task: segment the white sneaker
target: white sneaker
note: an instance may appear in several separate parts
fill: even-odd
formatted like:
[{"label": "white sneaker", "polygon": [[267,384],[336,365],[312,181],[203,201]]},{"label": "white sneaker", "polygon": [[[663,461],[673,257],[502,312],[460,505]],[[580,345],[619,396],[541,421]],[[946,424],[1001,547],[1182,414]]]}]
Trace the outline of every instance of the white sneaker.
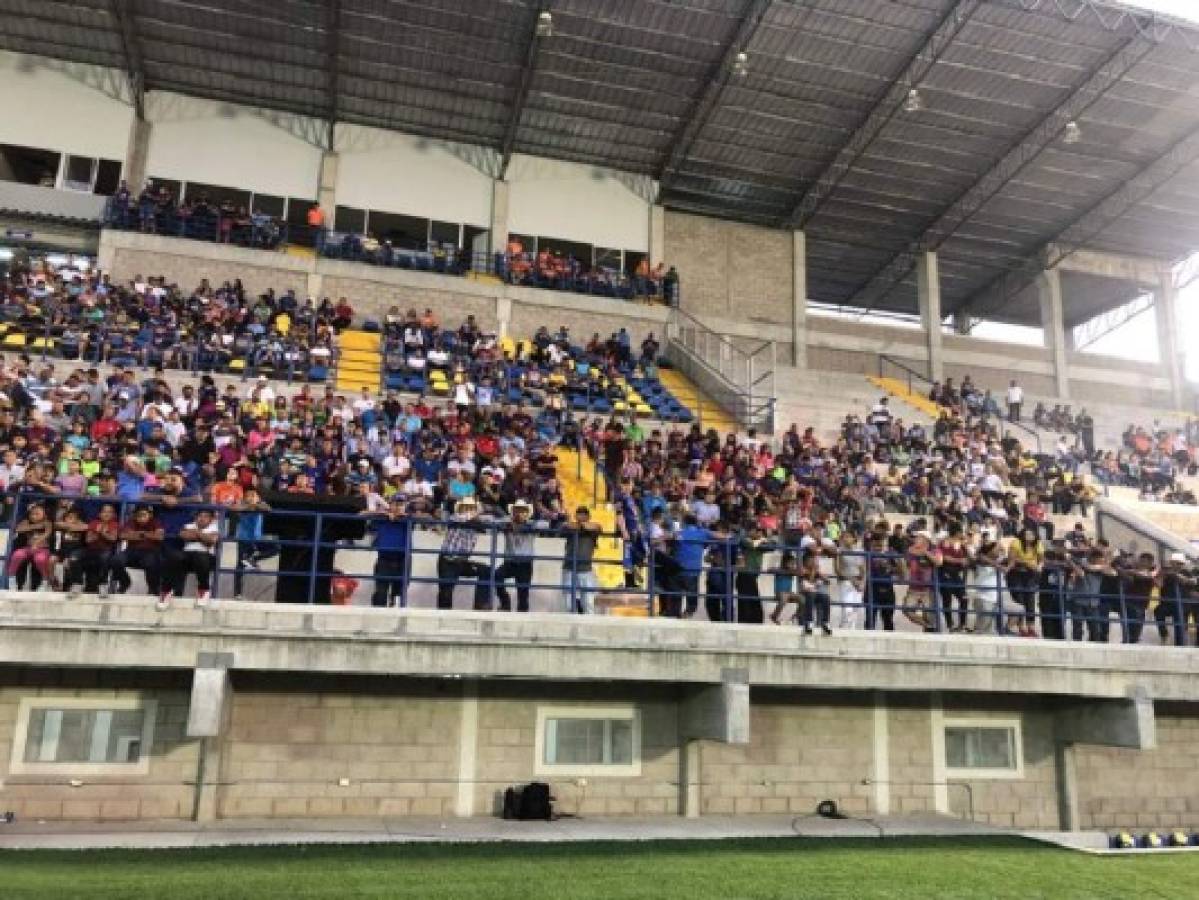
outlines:
[{"label": "white sneaker", "polygon": [[206,590],[202,590],[198,592],[196,603],[196,607],[202,609],[208,607],[210,602],[210,592]]},{"label": "white sneaker", "polygon": [[159,599],[156,603],[156,609],[161,612],[169,609],[171,605],[171,600],[173,596],[173,591],[167,590],[162,593]]}]

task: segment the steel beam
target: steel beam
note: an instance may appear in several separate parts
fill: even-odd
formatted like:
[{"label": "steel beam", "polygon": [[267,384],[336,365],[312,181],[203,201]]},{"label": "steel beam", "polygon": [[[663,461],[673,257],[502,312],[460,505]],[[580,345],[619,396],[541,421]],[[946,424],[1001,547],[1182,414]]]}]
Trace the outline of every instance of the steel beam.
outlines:
[{"label": "steel beam", "polygon": [[1184,169],[1199,160],[1199,127],[1191,130],[1160,157],[1142,169],[1139,173],[1077,217],[1041,249],[994,278],[956,307],[978,316],[1000,309],[1015,295],[1035,279],[1042,270],[1056,266],[1072,253],[1086,246],[1119,219],[1140,203],[1144,202]]},{"label": "steel beam", "polygon": [[721,57],[709,72],[703,92],[695,100],[689,112],[667,146],[669,150],[655,173],[663,191],[667,188],[675,173],[686,159],[695,140],[718,105],[728,80],[731,68],[737,54],[749,44],[773,0],[747,0],[737,29],[725,47]]},{"label": "steel beam", "polygon": [[141,45],[134,20],[135,12],[134,6],[135,0],[109,0],[109,11],[119,30],[125,66],[135,113],[138,119],[144,119],[145,68]]},{"label": "steel beam", "polygon": [[895,256],[859,290],[851,301],[868,311],[909,275],[921,253],[938,248],[1061,137],[1063,129],[1068,122],[1079,119],[1087,110],[1125,77],[1129,71],[1152,51],[1155,45],[1138,37],[1125,40],[1064,99],[1018,140],[1003,157],[964,192],[906,249]]},{"label": "steel beam", "polygon": [[500,149],[499,180],[504,178],[513,153],[521,119],[528,99],[542,38],[537,33],[538,20],[542,12],[551,11],[549,0],[530,6],[532,14],[527,24],[528,41],[526,45],[520,77]]},{"label": "steel beam", "polygon": [[327,126],[326,149],[332,151],[334,147],[335,126],[339,116],[339,67],[342,0],[325,0],[325,49],[327,80],[326,87],[327,94],[326,121]]},{"label": "steel beam", "polygon": [[933,31],[926,37],[900,74],[892,82],[851,136],[801,198],[785,222],[785,226],[794,229],[803,229],[889,122],[902,107],[910,90],[921,83],[938,59],[942,56],[977,10],[982,6],[984,0],[954,0]]}]

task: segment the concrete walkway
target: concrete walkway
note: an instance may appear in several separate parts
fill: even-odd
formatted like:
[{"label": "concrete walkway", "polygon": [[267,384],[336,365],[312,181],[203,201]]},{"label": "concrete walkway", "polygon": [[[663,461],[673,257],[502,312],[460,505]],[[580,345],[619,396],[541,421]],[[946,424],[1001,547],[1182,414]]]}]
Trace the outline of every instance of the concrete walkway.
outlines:
[{"label": "concrete walkway", "polygon": [[154,849],[296,844],[349,844],[439,842],[530,842],[668,840],[708,840],[781,837],[864,838],[920,836],[1011,835],[1015,832],[944,817],[933,816],[832,820],[804,815],[796,816],[724,817],[712,816],[689,820],[681,817],[561,819],[550,822],[510,822],[492,818],[450,819],[421,818],[353,820],[229,820],[208,824],[172,821],[153,823],[17,822],[0,826],[0,850],[121,848],[126,849]]}]

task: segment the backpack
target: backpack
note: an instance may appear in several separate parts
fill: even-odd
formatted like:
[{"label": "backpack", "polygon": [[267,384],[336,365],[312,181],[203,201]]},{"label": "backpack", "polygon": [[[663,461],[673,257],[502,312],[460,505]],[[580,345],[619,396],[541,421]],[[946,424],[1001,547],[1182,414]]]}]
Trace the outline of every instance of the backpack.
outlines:
[{"label": "backpack", "polygon": [[551,820],[553,798],[548,784],[540,782],[533,782],[522,787],[510,787],[505,790],[502,817],[507,820]]}]

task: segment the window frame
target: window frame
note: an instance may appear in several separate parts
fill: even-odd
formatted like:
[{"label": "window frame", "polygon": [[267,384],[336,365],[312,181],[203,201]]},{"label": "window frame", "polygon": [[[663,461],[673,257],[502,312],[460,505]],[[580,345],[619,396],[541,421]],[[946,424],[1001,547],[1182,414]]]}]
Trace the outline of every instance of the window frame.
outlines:
[{"label": "window frame", "polygon": [[[16,724],[14,731],[9,769],[10,775],[148,775],[149,771],[158,707],[157,700],[139,697],[125,698],[96,698],[29,696],[19,700]],[[140,710],[144,714],[138,759],[135,763],[28,762],[24,759],[31,715],[34,710],[107,710],[119,711]]]},{"label": "window frame", "polygon": [[[545,776],[636,777],[641,775],[642,743],[642,726],[640,709],[634,705],[604,706],[576,705],[564,706],[537,706],[535,738],[535,759],[534,774]],[[626,764],[551,764],[545,762],[546,732],[549,719],[565,719],[610,721],[618,720],[631,722],[631,761]]]},{"label": "window frame", "polygon": [[[1019,780],[1024,778],[1024,750],[1021,718],[1016,717],[1002,718],[970,717],[944,718],[941,729],[940,739],[945,757],[945,769],[947,778],[958,780]],[[986,768],[956,767],[950,766],[947,739],[949,729],[979,729],[1006,730],[1012,732],[1013,768]]]}]

